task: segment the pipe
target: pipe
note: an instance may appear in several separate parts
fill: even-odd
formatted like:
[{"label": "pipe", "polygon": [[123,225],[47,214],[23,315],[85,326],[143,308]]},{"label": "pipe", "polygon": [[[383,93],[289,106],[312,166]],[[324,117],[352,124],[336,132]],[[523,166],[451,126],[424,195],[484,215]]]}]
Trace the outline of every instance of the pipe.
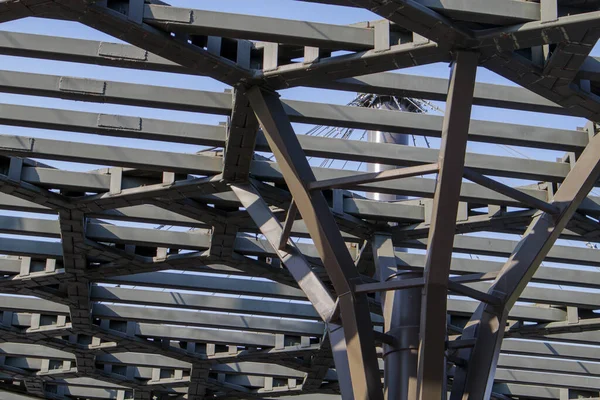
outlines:
[{"label": "pipe", "polygon": [[[383,344],[384,374],[384,395],[386,400],[412,400],[416,398],[417,390],[417,371],[419,336],[421,301],[421,288],[387,292],[381,298],[384,320],[384,332],[396,338],[398,342],[396,347]],[[368,141],[376,143],[388,143],[402,145],[408,145],[409,135],[374,131],[368,131]],[[377,98],[371,107],[379,109],[402,112],[410,112],[408,108],[388,95]],[[386,281],[390,279],[409,279],[422,276],[422,274],[408,271],[393,271],[387,270],[378,275],[381,281]],[[387,202],[405,199],[406,197],[379,193],[367,193],[367,197],[374,200]],[[369,164],[367,167],[369,172],[377,172],[394,169],[396,167],[380,164]],[[401,251],[406,251],[406,249],[395,249]]]}]

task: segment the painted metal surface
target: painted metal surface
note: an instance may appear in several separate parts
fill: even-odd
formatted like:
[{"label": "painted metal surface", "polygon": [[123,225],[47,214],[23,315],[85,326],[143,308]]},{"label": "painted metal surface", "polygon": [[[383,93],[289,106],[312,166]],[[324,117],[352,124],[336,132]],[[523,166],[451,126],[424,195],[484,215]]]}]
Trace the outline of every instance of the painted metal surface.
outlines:
[{"label": "painted metal surface", "polygon": [[[0,91],[20,95],[212,114],[229,119],[221,126],[10,104],[0,104],[0,124],[83,135],[78,143],[9,132],[0,135],[0,312],[0,399],[79,398],[186,400],[340,395],[345,399],[443,399],[451,389],[453,399],[556,399],[599,396],[600,326],[597,276],[600,199],[588,192],[598,184],[599,62],[590,53],[600,34],[598,0],[485,1],[369,0],[308,0],[319,3],[366,8],[385,19],[344,26],[174,7],[162,1],[0,0],[0,23],[33,16],[76,21],[121,39],[123,44],[0,31],[0,55],[211,77],[234,88],[232,94],[27,72],[0,71]],[[282,99],[274,91],[299,86],[446,102],[446,117]],[[584,129],[541,128],[515,121],[493,122],[468,119],[471,105],[584,117],[590,121]],[[441,150],[412,146],[404,142],[343,140],[295,134],[291,122],[373,132],[372,137],[442,137]],[[465,152],[466,142],[557,151],[566,156],[556,161]],[[216,148],[196,153],[153,151],[110,144],[112,137]],[[372,174],[309,164],[306,156],[406,168]],[[454,60],[455,70],[449,81],[388,71]],[[520,86],[474,83],[476,62]],[[107,166],[93,171],[55,169],[45,160]],[[380,282],[374,270],[409,271],[403,280]],[[109,145],[87,144],[86,134],[104,135]],[[530,180],[526,185],[500,184],[508,179]],[[440,170],[437,182],[419,175]],[[176,226],[174,230],[154,229],[140,224]],[[520,242],[497,235],[522,235]],[[420,343],[415,340],[420,318]],[[542,260],[560,265],[540,266]]]}]

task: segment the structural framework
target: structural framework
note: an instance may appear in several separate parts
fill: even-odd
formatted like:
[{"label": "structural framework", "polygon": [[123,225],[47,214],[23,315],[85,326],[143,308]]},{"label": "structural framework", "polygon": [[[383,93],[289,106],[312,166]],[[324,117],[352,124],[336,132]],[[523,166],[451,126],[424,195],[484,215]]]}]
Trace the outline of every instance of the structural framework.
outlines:
[{"label": "structural framework", "polygon": [[[336,394],[348,399],[450,399],[562,399],[600,396],[600,318],[593,312],[600,308],[599,279],[600,254],[593,244],[599,234],[600,198],[589,195],[600,175],[600,85],[600,61],[588,55],[600,35],[600,0],[312,0],[316,2],[369,9],[383,19],[345,26],[177,8],[157,0],[0,0],[0,23],[29,16],[78,21],[130,44],[100,42],[0,31],[0,54],[210,77],[233,87],[224,93],[0,70],[0,92],[214,114],[227,117],[227,124],[216,126],[7,104],[0,105],[0,124],[106,136],[109,146],[0,134],[0,207],[6,211],[0,219],[0,245],[0,310],[0,399],[227,399]],[[445,101],[445,116],[351,107],[280,99],[277,90],[300,86]],[[442,138],[440,149],[296,135],[292,122]],[[569,130],[470,120],[472,105],[582,117],[590,121],[583,129]],[[562,152],[558,161],[466,153],[467,142],[491,143]],[[189,154],[112,146],[110,136],[211,147],[212,151]],[[404,167],[369,173],[311,166],[306,156]],[[385,72],[436,62],[452,63],[449,81]],[[475,83],[476,67],[482,66],[518,84],[510,87]],[[87,172],[53,168],[54,161],[108,166]],[[368,198],[364,192],[407,196],[406,200],[389,203]],[[526,186],[502,184],[502,177],[529,181]],[[164,230],[137,223],[193,228]],[[56,218],[37,218],[14,211],[52,215]],[[472,260],[459,254],[491,256]]]}]

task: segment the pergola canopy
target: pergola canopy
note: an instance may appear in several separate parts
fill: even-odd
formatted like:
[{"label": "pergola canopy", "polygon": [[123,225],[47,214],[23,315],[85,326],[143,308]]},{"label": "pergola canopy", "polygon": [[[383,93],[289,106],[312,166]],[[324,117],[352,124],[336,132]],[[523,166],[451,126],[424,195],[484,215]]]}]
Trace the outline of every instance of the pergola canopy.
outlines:
[{"label": "pergola canopy", "polygon": [[[442,0],[312,0],[338,7],[361,7],[379,16],[376,20],[340,25],[182,8],[155,0],[0,0],[0,23],[28,17],[76,21],[116,38],[104,41],[0,31],[0,55],[182,75],[210,77],[232,88],[223,92],[136,83],[62,75],[60,69],[39,73],[0,69],[0,93],[103,104],[216,115],[222,125],[122,114],[11,103],[0,103],[0,240],[0,399],[224,399],[338,395],[345,399],[383,399],[391,371],[381,358],[392,350],[410,351],[417,360],[410,400],[464,399],[560,399],[600,396],[600,283],[598,242],[600,198],[591,193],[600,176],[600,61],[590,54],[600,35],[600,0]],[[444,115],[402,112],[282,98],[277,91],[298,87],[365,93],[446,103]],[[411,146],[295,134],[301,124],[439,138],[439,146]],[[393,295],[413,288],[422,292],[417,342],[407,342],[388,326]],[[587,119],[584,128],[535,127],[528,121],[508,118],[503,122],[471,119],[472,105]],[[442,62],[453,66],[448,79],[409,75],[396,70]],[[472,152],[467,146],[517,146],[527,157]],[[475,82],[477,67],[483,67],[517,84],[513,86]],[[343,168],[348,162],[402,167],[381,173]],[[373,192],[407,197],[392,203],[372,199]],[[306,157],[341,161],[318,167]],[[396,279],[399,271],[412,271],[411,279]],[[174,145],[203,151],[176,151]],[[65,134],[79,135],[80,140],[65,140]],[[103,136],[103,144],[85,138]]]}]

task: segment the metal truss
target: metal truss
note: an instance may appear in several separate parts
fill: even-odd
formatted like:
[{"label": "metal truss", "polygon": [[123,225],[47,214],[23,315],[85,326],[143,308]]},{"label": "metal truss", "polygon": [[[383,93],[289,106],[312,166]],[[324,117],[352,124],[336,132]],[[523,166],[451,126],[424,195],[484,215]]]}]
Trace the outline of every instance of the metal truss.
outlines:
[{"label": "metal truss", "polygon": [[[600,255],[594,244],[600,236],[600,197],[589,194],[600,178],[600,61],[589,55],[600,34],[599,0],[484,1],[374,0],[310,0],[306,2],[365,8],[384,18],[345,26],[174,7],[159,0],[0,0],[0,23],[32,16],[77,21],[121,40],[124,44],[0,31],[0,55],[214,78],[232,88],[222,93],[67,76],[0,70],[1,93],[219,115],[225,123],[215,125],[0,103],[1,125],[106,137],[108,145],[4,133],[0,139],[0,399],[256,399],[306,395],[315,399],[331,394],[347,399],[455,400],[596,398],[600,396],[599,275]],[[279,98],[278,89],[301,87],[445,101],[445,115],[407,113]],[[294,123],[442,138],[440,149],[295,134]],[[541,128],[514,121],[494,122],[470,119],[472,105],[587,118],[587,125],[579,129]],[[469,152],[466,145],[475,142],[483,146],[515,146],[561,153],[557,161]],[[440,62],[452,64],[449,80],[408,75],[389,71]],[[364,172],[311,164],[310,157],[400,167],[382,172]],[[520,86],[501,86],[475,82],[477,67],[485,67]],[[145,140],[211,148],[198,152],[144,150]],[[55,168],[55,161],[106,166],[95,170]],[[373,192],[408,197],[385,203],[361,195]],[[111,145],[110,138],[132,138],[131,146]]]}]

